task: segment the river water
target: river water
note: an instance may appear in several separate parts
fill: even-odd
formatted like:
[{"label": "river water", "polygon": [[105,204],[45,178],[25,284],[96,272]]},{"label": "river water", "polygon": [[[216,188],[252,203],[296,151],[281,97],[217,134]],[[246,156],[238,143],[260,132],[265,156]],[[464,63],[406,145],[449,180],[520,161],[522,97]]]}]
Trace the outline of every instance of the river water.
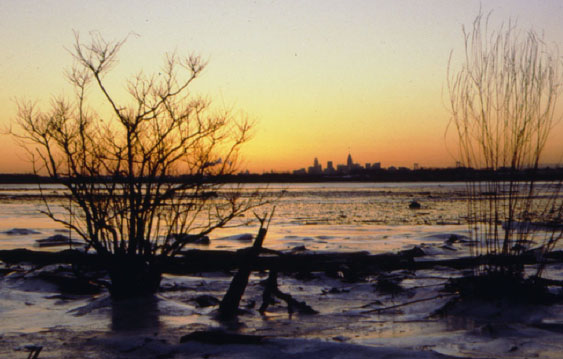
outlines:
[{"label": "river water", "polygon": [[[159,293],[148,301],[113,302],[106,291],[96,295],[63,295],[54,284],[43,279],[42,274],[60,271],[59,266],[32,268],[26,264],[13,267],[3,266],[5,273],[0,279],[0,358],[25,357],[28,343],[42,346],[41,358],[197,358],[208,357],[221,358],[304,357],[333,358],[355,357],[432,358],[562,358],[563,305],[541,306],[526,306],[501,303],[458,303],[442,291],[449,278],[463,276],[463,271],[441,266],[419,271],[402,270],[372,276],[353,283],[329,273],[312,273],[308,278],[280,273],[279,288],[320,311],[318,316],[291,314],[283,302],[272,304],[264,314],[257,313],[267,273],[257,272],[252,274],[241,303],[244,310],[237,323],[219,323],[214,318],[217,306],[203,307],[196,303],[199,296],[219,298],[226,292],[232,277],[232,273],[205,273],[182,276],[164,275]],[[449,237],[468,238],[465,187],[464,183],[345,183],[244,185],[244,190],[251,192],[258,186],[276,208],[264,245],[275,250],[348,251],[388,252],[420,246],[426,255],[418,260],[449,258],[468,255],[467,242],[447,243]],[[45,208],[36,185],[1,185],[0,190],[0,249],[21,248],[40,249],[35,241],[57,234],[69,235],[68,230],[40,213]],[[179,344],[180,336],[197,330],[224,329],[267,336],[268,342],[262,346]],[[211,243],[194,247],[206,249],[234,249],[249,246],[259,227],[254,224],[219,230],[210,235]],[[55,211],[64,214],[62,188],[46,185],[43,189]],[[403,289],[397,293],[387,292],[377,285],[386,279],[397,281]],[[563,264],[554,263],[545,276],[558,280],[563,280]],[[419,209],[408,208],[413,200],[421,204]],[[446,316],[435,316],[444,308],[449,308]],[[263,213],[271,211],[271,206],[256,210]],[[41,250],[60,250],[66,247],[48,247]],[[255,215],[249,213],[241,222]]]},{"label": "river water", "polygon": [[[465,231],[466,201],[464,191],[465,185],[461,183],[369,183],[343,182],[342,183],[272,184],[244,185],[244,190],[250,192],[259,187],[272,204],[255,211],[267,213],[275,204],[275,215],[270,226],[265,246],[275,249],[289,249],[301,246],[314,250],[349,251],[366,250],[374,253],[403,248],[435,233]],[[69,231],[40,212],[46,208],[41,200],[39,188],[35,185],[1,185],[0,190],[0,248],[5,249],[24,247],[32,249],[37,246],[36,240],[59,234],[67,235]],[[221,229],[211,234],[211,244],[206,248],[215,249],[233,249],[248,245],[248,238],[257,232],[258,224],[254,223],[233,228]],[[63,192],[61,186],[47,185],[42,188],[42,193],[55,198]],[[421,204],[421,208],[414,210],[408,207],[413,200]],[[63,208],[55,203],[53,209],[64,214]],[[249,213],[246,218],[252,218],[255,214]]]}]

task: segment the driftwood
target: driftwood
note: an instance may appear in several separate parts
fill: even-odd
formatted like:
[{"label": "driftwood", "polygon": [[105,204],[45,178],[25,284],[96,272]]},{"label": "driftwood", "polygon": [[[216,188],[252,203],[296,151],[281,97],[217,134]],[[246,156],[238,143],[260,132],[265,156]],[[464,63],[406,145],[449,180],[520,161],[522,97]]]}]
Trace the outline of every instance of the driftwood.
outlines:
[{"label": "driftwood", "polygon": [[434,296],[426,298],[423,298],[411,301],[398,304],[386,307],[378,308],[366,311],[362,312],[366,314],[373,313],[382,313],[380,312],[391,310],[410,305],[422,302],[431,301],[442,298],[455,296],[458,294],[452,293],[444,293],[446,294],[441,294]]},{"label": "driftwood", "polygon": [[9,265],[27,263],[38,266],[43,266],[55,264],[67,264],[78,263],[86,265],[100,266],[104,262],[100,256],[93,254],[85,254],[84,252],[77,250],[65,250],[57,252],[36,251],[25,249],[14,249],[12,250],[0,250],[0,261],[1,261]]},{"label": "driftwood", "polygon": [[[265,226],[267,215],[262,218],[259,218],[261,224],[256,238],[252,247],[243,252],[243,261],[240,265],[238,271],[233,278],[229,287],[219,306],[219,317],[224,320],[234,318],[238,313],[238,308],[242,297],[246,288],[253,266],[261,251],[263,242],[265,238],[269,224],[269,220]],[[270,216],[270,221],[273,216],[273,210]]]},{"label": "driftwood", "polygon": [[277,271],[271,270],[269,274],[268,278],[265,284],[263,295],[263,302],[259,310],[260,314],[264,314],[268,306],[273,303],[273,297],[277,297],[283,300],[287,303],[288,312],[290,315],[294,312],[293,308],[296,308],[299,313],[304,314],[318,314],[318,312],[304,302],[300,302],[295,299],[290,295],[283,292],[279,290],[277,282]]},{"label": "driftwood", "polygon": [[196,331],[181,337],[180,343],[184,343],[192,341],[211,344],[216,344],[220,345],[225,344],[241,344],[245,345],[262,344],[266,337],[257,335],[252,335],[226,332],[219,330],[210,330],[206,331]]},{"label": "driftwood", "polygon": [[28,351],[29,351],[28,359],[36,359],[38,358],[40,353],[43,348],[42,346],[36,345],[30,344],[32,345],[26,345],[24,348]]},{"label": "driftwood", "polygon": [[[406,254],[370,254],[366,252],[340,253],[305,253],[285,253],[281,255],[274,255],[258,256],[250,266],[251,271],[263,271],[273,269],[284,273],[337,272],[349,272],[363,274],[369,274],[402,269],[414,270],[429,269],[439,266],[443,266],[458,269],[471,268],[482,263],[523,264],[537,264],[537,259],[532,255],[525,255],[517,257],[488,256],[476,257],[462,257],[454,259],[440,260],[427,260],[423,257],[416,259]],[[248,249],[236,251],[210,250],[190,250],[177,257],[171,258],[161,258],[160,262],[163,273],[176,274],[189,274],[209,272],[237,270],[247,263]],[[24,249],[0,250],[0,261],[9,265],[27,263],[37,266],[42,266],[56,264],[71,264],[88,266],[92,268],[104,268],[107,264],[107,260],[95,254],[89,254],[76,250],[67,250],[56,252],[35,251]],[[554,262],[563,262],[563,252],[557,251],[549,254],[547,259]]]}]

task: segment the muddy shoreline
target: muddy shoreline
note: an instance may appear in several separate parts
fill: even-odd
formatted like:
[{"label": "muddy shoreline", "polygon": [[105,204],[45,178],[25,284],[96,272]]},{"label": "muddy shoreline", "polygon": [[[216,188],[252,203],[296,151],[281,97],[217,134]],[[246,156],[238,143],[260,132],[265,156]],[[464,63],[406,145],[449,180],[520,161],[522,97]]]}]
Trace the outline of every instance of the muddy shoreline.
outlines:
[{"label": "muddy shoreline", "polygon": [[[516,305],[506,302],[488,302],[458,303],[442,290],[449,279],[463,276],[469,264],[465,258],[441,259],[440,254],[415,256],[417,249],[394,254],[372,255],[365,253],[287,253],[283,261],[308,263],[308,270],[280,271],[279,288],[320,312],[315,315],[289,313],[286,303],[279,301],[269,306],[264,315],[258,312],[269,268],[280,255],[266,255],[252,273],[240,307],[242,311],[236,320],[228,322],[217,321],[217,304],[230,284],[238,252],[191,254],[192,265],[196,265],[195,257],[201,255],[201,261],[217,260],[221,263],[198,271],[192,268],[181,273],[165,274],[158,294],[151,299],[113,301],[103,287],[95,294],[65,293],[53,278],[69,277],[73,266],[53,263],[57,256],[68,256],[69,252],[10,251],[21,263],[2,267],[0,302],[3,328],[0,334],[0,357],[27,357],[26,344],[43,346],[39,358],[203,358],[259,358],[263,357],[292,358],[320,357],[325,358],[355,357],[368,358],[388,355],[392,358],[523,358],[528,357],[557,358],[563,347],[563,305]],[[264,337],[265,341],[258,344],[206,343],[197,340],[181,343],[181,338],[193,332],[210,330]],[[563,275],[560,252],[549,268],[549,278],[558,281]],[[350,277],[354,267],[365,269],[362,276]],[[442,247],[438,242],[433,248],[418,248],[434,254]],[[39,258],[37,265],[29,265],[29,256]],[[231,261],[220,261],[229,256]]]}]

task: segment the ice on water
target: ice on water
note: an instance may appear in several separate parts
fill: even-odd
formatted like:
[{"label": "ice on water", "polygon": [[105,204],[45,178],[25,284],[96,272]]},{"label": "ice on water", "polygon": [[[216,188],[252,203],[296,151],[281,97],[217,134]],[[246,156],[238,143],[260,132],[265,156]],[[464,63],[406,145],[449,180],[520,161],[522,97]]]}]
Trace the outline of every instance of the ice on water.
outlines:
[{"label": "ice on water", "polygon": [[[28,273],[16,272],[2,276],[0,287],[0,357],[13,355],[22,346],[21,339],[45,345],[45,357],[69,357],[86,353],[94,358],[111,358],[117,353],[143,358],[176,354],[170,357],[229,357],[252,358],[287,355],[293,357],[388,357],[437,358],[444,356],[514,358],[534,357],[556,358],[563,349],[563,336],[550,328],[563,328],[563,309],[559,306],[544,308],[514,308],[499,320],[489,321],[492,308],[476,303],[470,316],[456,315],[445,318],[431,316],[448,301],[447,297],[431,299],[447,279],[462,274],[446,267],[415,272],[399,271],[386,274],[404,289],[399,293],[386,292],[377,287],[377,278],[368,282],[347,283],[323,273],[300,279],[279,275],[280,289],[306,302],[321,313],[316,316],[288,315],[284,302],[271,306],[264,317],[255,312],[261,302],[262,282],[268,273],[253,273],[241,305],[248,313],[241,316],[238,332],[263,335],[272,338],[260,348],[240,346],[215,347],[196,343],[178,344],[178,336],[195,330],[221,327],[213,318],[216,307],[200,307],[195,298],[204,294],[220,299],[232,279],[227,273],[212,273],[190,276],[164,276],[161,292],[149,302],[114,303],[105,292],[95,296],[61,296],[53,286],[36,278],[36,271]],[[378,184],[374,183],[329,183],[325,184],[270,184],[267,189],[274,198],[284,193],[276,204],[276,212],[264,245],[271,249],[350,252],[365,251],[372,253],[393,252],[417,246],[432,258],[450,258],[467,254],[466,240],[470,237],[464,222],[465,208],[464,185],[455,183]],[[37,249],[35,241],[60,234],[77,237],[41,214],[42,205],[34,186],[7,186],[0,189],[0,249],[21,248]],[[249,245],[258,228],[254,225],[223,229],[213,234],[209,245],[194,245],[194,248],[237,249]],[[551,268],[548,277],[563,279],[563,266]],[[420,209],[409,209],[412,199],[422,204]],[[413,305],[393,307],[412,300]],[[54,187],[49,189],[55,194],[62,189]],[[459,241],[448,243],[453,234]],[[58,251],[64,247],[47,248]]]}]

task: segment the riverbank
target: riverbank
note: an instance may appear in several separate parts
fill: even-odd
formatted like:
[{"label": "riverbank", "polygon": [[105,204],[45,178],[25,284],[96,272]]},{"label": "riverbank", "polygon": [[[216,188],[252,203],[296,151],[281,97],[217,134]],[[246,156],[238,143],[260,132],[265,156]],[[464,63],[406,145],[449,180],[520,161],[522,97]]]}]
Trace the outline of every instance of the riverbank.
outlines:
[{"label": "riverbank", "polygon": [[[503,301],[487,302],[458,302],[455,294],[444,290],[449,279],[462,276],[466,270],[437,265],[422,269],[402,269],[383,271],[359,278],[346,277],[346,265],[339,271],[315,271],[308,273],[279,273],[279,289],[312,306],[319,314],[290,313],[285,302],[275,302],[262,314],[258,312],[268,271],[253,271],[241,305],[242,312],[236,321],[223,322],[216,319],[217,305],[232,279],[232,273],[221,271],[164,276],[160,291],[155,297],[114,301],[103,288],[98,294],[66,293],[50,279],[52,273],[73,273],[69,265],[52,265],[37,267],[23,263],[3,267],[0,290],[0,358],[26,357],[29,346],[41,347],[40,359],[85,357],[98,359],[121,358],[307,358],[312,356],[320,358],[370,358],[382,356],[393,358],[558,358],[563,347],[563,305],[533,305]],[[182,337],[194,332],[218,331],[264,338],[259,343],[211,342],[202,339],[181,343]],[[442,248],[448,239],[446,232],[424,248],[425,255],[413,259],[417,261],[438,260],[448,249]],[[548,278],[563,280],[563,263],[554,263],[547,269]],[[452,248],[462,251],[463,244],[459,241],[448,244]]]}]

